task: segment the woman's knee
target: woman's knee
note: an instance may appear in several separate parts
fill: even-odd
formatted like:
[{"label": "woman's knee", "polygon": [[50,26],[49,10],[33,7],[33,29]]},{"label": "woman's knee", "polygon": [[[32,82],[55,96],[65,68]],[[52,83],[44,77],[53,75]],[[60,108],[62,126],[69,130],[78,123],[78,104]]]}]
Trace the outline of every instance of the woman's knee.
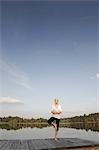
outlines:
[{"label": "woman's knee", "polygon": [[47,124],[51,124],[50,118],[47,122],[49,123]]},{"label": "woman's knee", "polygon": [[48,122],[47,120],[48,124],[51,124],[54,120],[54,118],[52,116],[49,120],[48,118]]}]

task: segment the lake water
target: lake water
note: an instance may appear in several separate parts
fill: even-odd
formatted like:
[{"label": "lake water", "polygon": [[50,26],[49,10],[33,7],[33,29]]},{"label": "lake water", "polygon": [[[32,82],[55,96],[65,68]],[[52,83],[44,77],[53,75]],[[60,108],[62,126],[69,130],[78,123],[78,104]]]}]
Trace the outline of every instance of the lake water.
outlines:
[{"label": "lake water", "polygon": [[[1,129],[0,130],[0,139],[38,139],[53,138],[54,136],[54,128],[52,127],[45,127],[41,128],[33,127],[35,128],[27,127],[25,128],[23,128],[15,130],[9,129],[11,130]],[[99,143],[99,132],[97,131],[93,131],[89,130],[87,131],[84,129],[77,129],[71,128],[61,127],[58,134],[58,138],[79,138],[84,139],[98,141]]]}]

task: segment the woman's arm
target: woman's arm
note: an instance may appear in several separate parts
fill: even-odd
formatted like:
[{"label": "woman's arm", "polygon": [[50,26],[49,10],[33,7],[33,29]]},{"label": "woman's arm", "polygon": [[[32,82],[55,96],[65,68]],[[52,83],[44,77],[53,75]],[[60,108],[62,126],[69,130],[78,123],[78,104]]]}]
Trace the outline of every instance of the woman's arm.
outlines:
[{"label": "woman's arm", "polygon": [[51,113],[54,114],[61,114],[62,112],[61,106],[59,104],[58,108],[54,108],[56,107],[52,105],[52,108]]},{"label": "woman's arm", "polygon": [[52,114],[56,114],[58,113],[54,110],[52,110],[51,112]]},{"label": "woman's arm", "polygon": [[63,111],[58,111],[52,110],[51,113],[54,114],[61,114],[62,112]]}]

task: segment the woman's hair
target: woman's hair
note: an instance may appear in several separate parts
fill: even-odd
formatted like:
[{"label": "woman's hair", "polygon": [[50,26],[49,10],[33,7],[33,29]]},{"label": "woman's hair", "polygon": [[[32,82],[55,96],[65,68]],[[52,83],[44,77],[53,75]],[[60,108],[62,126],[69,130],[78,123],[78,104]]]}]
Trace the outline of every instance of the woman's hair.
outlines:
[{"label": "woman's hair", "polygon": [[54,99],[54,103],[56,106],[59,102],[59,100],[58,99]]}]

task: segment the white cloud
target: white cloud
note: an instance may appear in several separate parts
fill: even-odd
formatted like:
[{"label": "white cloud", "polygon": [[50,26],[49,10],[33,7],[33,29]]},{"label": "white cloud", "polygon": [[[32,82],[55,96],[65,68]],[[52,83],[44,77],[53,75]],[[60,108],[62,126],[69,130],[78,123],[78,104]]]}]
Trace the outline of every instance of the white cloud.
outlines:
[{"label": "white cloud", "polygon": [[0,68],[4,71],[11,75],[16,83],[19,85],[24,87],[28,89],[32,89],[30,82],[30,80],[27,74],[21,69],[14,64],[7,62],[1,59],[0,62]]},{"label": "white cloud", "polygon": [[9,97],[0,97],[0,104],[21,104],[23,103],[19,100],[15,98]]},{"label": "white cloud", "polygon": [[99,74],[98,72],[95,76],[91,76],[90,79],[92,80],[96,78],[99,78]]},{"label": "white cloud", "polygon": [[97,72],[96,77],[99,78],[99,73],[98,74]]}]

